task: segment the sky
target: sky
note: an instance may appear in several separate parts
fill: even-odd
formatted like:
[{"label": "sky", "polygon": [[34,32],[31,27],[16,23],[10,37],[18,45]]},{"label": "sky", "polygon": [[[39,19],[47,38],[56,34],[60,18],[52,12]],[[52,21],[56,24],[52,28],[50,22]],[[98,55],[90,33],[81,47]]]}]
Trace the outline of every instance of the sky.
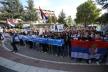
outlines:
[{"label": "sky", "polygon": [[[72,16],[73,20],[76,16],[77,9],[76,11],[76,9],[78,6],[88,0],[34,0],[34,4],[35,8],[38,8],[39,6],[43,9],[55,11],[56,16],[58,16],[62,10],[63,8],[63,10],[67,17],[68,16]],[[27,0],[21,0],[21,2],[25,7],[27,4]]]}]

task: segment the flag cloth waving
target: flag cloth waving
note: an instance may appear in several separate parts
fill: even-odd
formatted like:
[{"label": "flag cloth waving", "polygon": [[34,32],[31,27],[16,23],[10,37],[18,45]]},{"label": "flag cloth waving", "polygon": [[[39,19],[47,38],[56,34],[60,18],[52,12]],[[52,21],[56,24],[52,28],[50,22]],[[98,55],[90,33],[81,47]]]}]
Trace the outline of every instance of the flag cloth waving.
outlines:
[{"label": "flag cloth waving", "polygon": [[41,11],[41,16],[43,20],[48,20],[48,16],[46,16],[46,15],[39,6],[40,13]]}]

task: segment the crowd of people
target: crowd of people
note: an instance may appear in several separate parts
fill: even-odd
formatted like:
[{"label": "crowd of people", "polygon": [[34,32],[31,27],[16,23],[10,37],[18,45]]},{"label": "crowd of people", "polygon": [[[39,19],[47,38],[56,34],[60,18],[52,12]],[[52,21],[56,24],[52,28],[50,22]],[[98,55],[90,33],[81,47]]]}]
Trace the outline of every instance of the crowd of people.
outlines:
[{"label": "crowd of people", "polygon": [[[61,32],[57,32],[45,31],[40,35],[38,30],[34,31],[27,31],[29,32],[25,31],[20,33],[10,33],[11,37],[12,35],[12,40],[11,44],[13,48],[13,51],[17,52],[18,50],[17,46],[16,45],[17,43],[21,43],[19,44],[24,46],[27,45],[28,45],[30,49],[31,47],[31,49],[34,48],[39,48],[40,50],[41,51],[46,53],[46,52],[51,54],[59,56],[63,56],[63,57],[67,56],[71,57],[71,42],[69,41],[74,40],[80,40],[91,41],[100,40],[104,40],[108,38],[107,35],[106,35],[101,32],[97,31],[95,27],[79,28],[74,27],[70,29],[66,29],[65,31]],[[51,45],[40,43],[33,43],[32,41],[28,41],[24,42],[20,37],[20,35],[23,35],[36,36],[44,38],[59,39],[64,39],[64,45],[61,46]]]}]

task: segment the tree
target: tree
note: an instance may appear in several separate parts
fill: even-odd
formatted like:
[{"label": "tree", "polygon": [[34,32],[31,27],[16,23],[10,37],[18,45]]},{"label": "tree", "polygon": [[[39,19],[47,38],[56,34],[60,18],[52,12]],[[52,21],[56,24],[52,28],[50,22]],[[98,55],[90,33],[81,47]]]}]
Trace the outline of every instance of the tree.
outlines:
[{"label": "tree", "polygon": [[52,23],[52,16],[48,16],[48,20],[47,23]]},{"label": "tree", "polygon": [[52,16],[52,23],[57,23],[57,17],[56,16]]},{"label": "tree", "polygon": [[1,3],[3,5],[3,9],[2,12],[7,14],[8,12],[9,16],[9,17],[7,15],[7,18],[19,18],[22,14],[23,10],[23,7],[19,0],[2,0]]},{"label": "tree", "polygon": [[0,20],[6,20],[6,19],[11,17],[12,15],[10,13],[4,12],[6,13],[1,13],[0,16]]},{"label": "tree", "polygon": [[33,0],[29,0],[27,1],[28,5],[27,10],[27,16],[26,14],[27,17],[26,18],[30,21],[36,21],[37,20],[37,16],[36,9],[34,9],[34,7]]},{"label": "tree", "polygon": [[107,9],[108,7],[108,0],[96,0],[96,1],[98,4],[103,6],[103,9]]},{"label": "tree", "polygon": [[0,12],[4,11],[3,10],[3,5],[2,4],[4,3],[3,0],[0,0]]},{"label": "tree", "polygon": [[104,25],[108,23],[108,13],[106,13],[104,14],[96,20],[96,21],[102,25]]},{"label": "tree", "polygon": [[48,20],[47,23],[56,23],[57,21],[57,17],[55,16],[48,16]]},{"label": "tree", "polygon": [[58,23],[64,24],[66,27],[66,23],[65,19],[66,17],[64,11],[63,13],[63,9],[60,14],[58,19]]},{"label": "tree", "polygon": [[94,1],[89,0],[88,1],[84,3],[77,7],[77,9],[76,20],[75,18],[76,23],[83,24],[85,26],[89,24],[90,24],[94,23],[97,18],[99,17],[100,13],[100,9],[98,9],[94,3],[92,2]]},{"label": "tree", "polygon": [[72,22],[73,24],[71,16],[68,16],[66,20],[67,27],[68,25],[69,27],[72,26]]}]

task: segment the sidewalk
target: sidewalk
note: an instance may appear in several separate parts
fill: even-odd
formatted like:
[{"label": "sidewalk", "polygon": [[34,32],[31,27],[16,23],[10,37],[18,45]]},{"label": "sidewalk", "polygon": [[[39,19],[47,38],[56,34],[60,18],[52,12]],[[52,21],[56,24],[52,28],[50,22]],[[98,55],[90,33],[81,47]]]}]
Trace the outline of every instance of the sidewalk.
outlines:
[{"label": "sidewalk", "polygon": [[[13,70],[18,72],[108,72],[108,66],[100,65],[60,65],[58,66],[58,64],[54,64],[55,68],[57,67],[59,68],[57,69],[53,69],[54,67],[50,65],[47,66],[47,68],[43,66],[47,65],[46,64],[45,61],[42,65],[43,67],[35,66],[39,64],[40,63],[37,63],[32,60],[30,61],[31,60],[27,61],[28,60],[24,61],[20,61],[22,60],[17,58],[17,60],[14,59],[12,55],[11,59],[10,57],[11,56],[7,57],[10,59],[9,59],[1,57],[0,58],[0,65]],[[12,59],[12,58],[15,60],[14,62]],[[29,63],[32,63],[30,66]],[[18,62],[19,59],[20,62]],[[49,67],[50,66],[50,69]],[[64,70],[65,68],[65,71]]]},{"label": "sidewalk", "polygon": [[16,72],[16,71],[9,69],[3,66],[0,66],[0,72]]},{"label": "sidewalk", "polygon": [[[15,71],[20,72],[65,72],[67,71],[56,70],[44,68],[41,68],[28,65],[23,64],[13,61],[0,57],[0,65],[12,70],[15,72]],[[9,70],[8,72],[10,72]]]}]

